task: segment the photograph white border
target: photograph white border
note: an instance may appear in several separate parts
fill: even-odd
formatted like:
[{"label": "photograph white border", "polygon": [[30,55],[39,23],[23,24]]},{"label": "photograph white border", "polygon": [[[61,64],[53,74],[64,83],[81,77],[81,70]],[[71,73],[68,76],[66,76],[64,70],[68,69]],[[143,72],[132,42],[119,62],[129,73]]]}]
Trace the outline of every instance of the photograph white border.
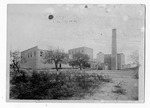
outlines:
[{"label": "photograph white border", "polygon": [[[29,0],[31,1],[23,0],[22,1],[16,0],[5,0],[7,1],[3,1],[0,5],[0,11],[1,15],[0,20],[1,18],[1,24],[0,28],[2,31],[0,43],[1,51],[2,56],[1,56],[0,60],[2,61],[0,67],[1,65],[2,71],[1,69],[0,77],[1,87],[3,88],[0,93],[3,93],[0,96],[0,103],[2,102],[3,105],[7,105],[6,104],[9,106],[6,101],[6,84],[8,87],[8,83],[6,83],[6,69],[9,68],[5,66],[7,66],[6,59],[7,55],[6,50],[8,51],[6,44],[7,40],[7,21],[7,4],[57,4],[55,3],[62,4],[145,4],[146,6],[146,34],[145,45],[146,43],[145,50],[146,48],[145,55],[150,55],[149,54],[148,45],[149,36],[148,38],[148,21],[149,17],[148,10],[150,9],[148,0],[147,1],[137,0],[128,1],[124,0],[112,0],[114,1],[107,0],[103,1],[93,0],[78,0],[74,1],[70,0],[73,2],[69,2],[66,0],[45,1],[43,0]],[[146,65],[145,72],[145,77],[144,75],[142,76],[146,79],[150,79],[150,78],[148,78],[149,75],[148,70],[149,70],[147,65]],[[145,94],[144,90],[146,93],[148,93],[150,89],[146,86],[145,87],[145,91],[144,89],[143,92]],[[144,83],[145,81],[145,84],[148,84],[148,81],[143,79],[143,81],[138,81]],[[150,96],[146,95],[145,98],[145,103],[147,99],[149,99]],[[148,63],[147,61],[149,57],[147,56],[146,57],[145,62],[146,64]],[[45,103],[47,107],[47,105],[46,102],[42,103],[45,107]],[[36,101],[34,102],[39,102],[41,103],[43,101]],[[140,86],[140,88],[144,87],[144,85]],[[26,105],[25,106],[21,105],[21,107],[25,107]],[[14,103],[15,104],[17,104],[17,102]],[[16,107],[14,106],[18,107],[16,105],[13,106]],[[69,107],[73,107],[72,105]],[[142,96],[143,96],[143,94],[141,94]],[[142,97],[143,100],[144,97]],[[68,99],[67,102],[68,104]],[[60,103],[62,102],[61,100]],[[95,100],[94,103],[96,102]],[[100,103],[102,102],[97,102]],[[88,107],[90,106],[85,106]],[[11,102],[13,103],[13,101]],[[49,103],[48,101],[47,103]],[[124,102],[123,104],[125,104]],[[38,105],[37,107],[39,107]]]}]

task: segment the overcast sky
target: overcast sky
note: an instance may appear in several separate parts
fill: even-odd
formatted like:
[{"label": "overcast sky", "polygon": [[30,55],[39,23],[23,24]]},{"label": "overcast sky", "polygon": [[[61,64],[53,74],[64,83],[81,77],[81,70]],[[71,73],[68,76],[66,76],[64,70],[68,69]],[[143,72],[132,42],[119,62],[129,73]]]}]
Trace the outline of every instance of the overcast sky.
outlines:
[{"label": "overcast sky", "polygon": [[[111,43],[112,29],[115,28],[117,29],[117,47],[118,53],[124,53],[126,58],[126,63],[128,63],[127,59],[130,54],[136,50],[140,50],[143,46],[144,32],[144,19],[145,9],[144,5],[86,5],[58,5],[8,5],[8,30],[7,35],[8,33],[8,39],[9,47],[13,50],[19,49],[21,51],[28,49],[37,45],[42,46],[49,46],[58,47],[64,49],[67,53],[68,49],[85,46],[93,48],[94,52],[94,58],[98,52],[102,52],[106,54],[111,53]],[[53,19],[48,19],[48,15],[53,15]]]}]

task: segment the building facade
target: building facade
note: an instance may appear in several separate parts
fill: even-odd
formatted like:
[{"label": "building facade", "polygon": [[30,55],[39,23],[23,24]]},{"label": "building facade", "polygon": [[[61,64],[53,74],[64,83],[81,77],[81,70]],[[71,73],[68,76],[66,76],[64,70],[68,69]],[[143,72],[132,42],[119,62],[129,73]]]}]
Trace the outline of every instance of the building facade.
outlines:
[{"label": "building facade", "polygon": [[97,52],[97,57],[96,58],[98,63],[104,63],[104,53],[100,52],[98,54]]},{"label": "building facade", "polygon": [[[44,50],[37,47],[39,46],[35,46],[35,47],[25,50],[21,52],[21,68],[36,70],[39,69],[48,69],[55,68],[55,67],[54,63],[50,64],[45,64],[44,61],[43,57],[44,57],[47,50]],[[87,54],[90,58],[91,61],[93,58],[93,49],[86,47],[79,47],[81,48],[72,49],[68,51],[71,56],[76,53],[81,52],[79,53]],[[61,64],[61,66],[66,68],[70,68],[69,64]]]},{"label": "building facade", "polygon": [[80,48],[76,48],[68,50],[69,57],[72,58],[73,54],[80,53],[87,54],[89,56],[90,60],[93,60],[93,49],[92,48],[84,47],[78,47]]},{"label": "building facade", "polygon": [[[125,57],[123,53],[118,53],[117,56],[117,66],[116,70],[122,70],[124,65],[125,65]],[[112,55],[110,54],[105,54],[104,59],[105,64],[108,64],[108,70],[113,70],[115,69],[111,66],[113,61],[112,62],[112,57],[111,59]]]},{"label": "building facade", "polygon": [[[110,70],[114,70],[114,68],[112,68],[111,64],[112,66],[112,54],[105,54],[100,52],[100,53],[97,54],[97,56],[96,61],[95,59],[92,63],[91,61],[91,68],[95,69]],[[116,70],[120,70],[124,69],[125,61],[125,57],[123,53],[118,53],[117,56],[117,66]]]},{"label": "building facade", "polygon": [[27,68],[36,69],[37,67],[37,59],[38,53],[37,46],[32,48],[31,48],[21,52],[21,68]]},{"label": "building facade", "polygon": [[117,56],[117,69],[120,70],[124,69],[125,61],[125,55],[122,53],[118,53]]},{"label": "building facade", "polygon": [[32,70],[37,69],[52,68],[54,67],[54,64],[45,64],[43,58],[45,54],[46,50],[39,49],[38,46],[36,46],[34,47],[21,52],[21,68],[30,69],[34,69]]},{"label": "building facade", "polygon": [[108,68],[106,69],[111,70],[111,62],[112,58],[111,60],[111,54],[105,54],[104,57],[104,63],[107,64]]}]

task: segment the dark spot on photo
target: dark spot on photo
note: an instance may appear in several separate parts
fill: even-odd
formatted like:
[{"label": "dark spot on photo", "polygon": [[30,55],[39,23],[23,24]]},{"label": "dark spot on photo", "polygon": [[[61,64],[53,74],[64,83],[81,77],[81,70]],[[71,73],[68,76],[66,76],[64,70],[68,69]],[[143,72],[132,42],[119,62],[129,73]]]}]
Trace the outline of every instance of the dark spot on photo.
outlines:
[{"label": "dark spot on photo", "polygon": [[87,4],[86,6],[85,4],[85,8],[88,8]]},{"label": "dark spot on photo", "polygon": [[54,18],[54,16],[53,15],[49,15],[48,18],[49,20],[50,18],[50,20]]}]

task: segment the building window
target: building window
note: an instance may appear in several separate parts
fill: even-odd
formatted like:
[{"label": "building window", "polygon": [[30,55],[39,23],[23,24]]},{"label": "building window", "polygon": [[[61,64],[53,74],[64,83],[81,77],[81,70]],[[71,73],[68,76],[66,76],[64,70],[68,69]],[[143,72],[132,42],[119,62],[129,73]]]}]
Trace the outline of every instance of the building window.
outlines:
[{"label": "building window", "polygon": [[40,50],[40,56],[44,55],[43,54],[42,50],[41,52]]},{"label": "building window", "polygon": [[36,56],[36,51],[34,51],[34,56]]}]

